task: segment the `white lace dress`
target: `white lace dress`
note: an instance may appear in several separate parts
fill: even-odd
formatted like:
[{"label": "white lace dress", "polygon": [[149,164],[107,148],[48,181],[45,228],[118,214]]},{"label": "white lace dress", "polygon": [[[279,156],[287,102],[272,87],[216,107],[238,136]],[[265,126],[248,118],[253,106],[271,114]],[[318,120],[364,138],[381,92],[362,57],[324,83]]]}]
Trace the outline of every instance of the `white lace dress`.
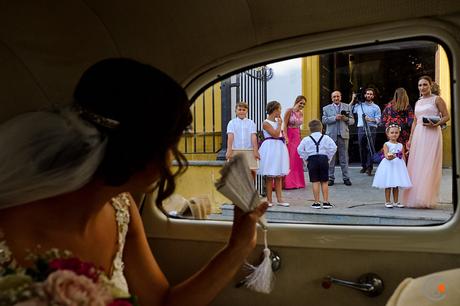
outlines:
[{"label": "white lace dress", "polygon": [[[113,266],[111,278],[112,283],[118,288],[126,292],[129,292],[127,283],[124,273],[123,252],[130,219],[130,214],[129,209],[131,202],[128,194],[124,193],[112,199],[111,203],[115,210],[116,221],[118,228],[118,249],[113,262]],[[0,229],[0,276],[4,268],[8,266],[12,267],[16,266],[16,262],[4,238]]]},{"label": "white lace dress", "polygon": [[131,202],[128,194],[124,193],[112,199],[112,204],[115,209],[116,213],[116,219],[118,227],[118,250],[114,259],[113,264],[113,269],[111,279],[115,286],[125,291],[125,292],[129,292],[127,283],[126,279],[124,275],[124,271],[123,252],[130,219],[129,207]]}]

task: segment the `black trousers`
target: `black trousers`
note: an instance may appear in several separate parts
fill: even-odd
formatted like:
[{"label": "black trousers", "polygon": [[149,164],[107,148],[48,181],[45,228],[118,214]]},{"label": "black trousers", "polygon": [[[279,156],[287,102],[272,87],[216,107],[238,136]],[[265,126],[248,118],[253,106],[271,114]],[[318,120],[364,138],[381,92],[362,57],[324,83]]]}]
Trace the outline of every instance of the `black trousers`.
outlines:
[{"label": "black trousers", "polygon": [[374,147],[371,152],[369,146],[364,127],[358,127],[358,134],[359,150],[360,154],[361,164],[363,168],[373,168],[372,155],[372,151],[375,152],[375,148],[376,132],[377,128],[369,126],[371,143]]}]

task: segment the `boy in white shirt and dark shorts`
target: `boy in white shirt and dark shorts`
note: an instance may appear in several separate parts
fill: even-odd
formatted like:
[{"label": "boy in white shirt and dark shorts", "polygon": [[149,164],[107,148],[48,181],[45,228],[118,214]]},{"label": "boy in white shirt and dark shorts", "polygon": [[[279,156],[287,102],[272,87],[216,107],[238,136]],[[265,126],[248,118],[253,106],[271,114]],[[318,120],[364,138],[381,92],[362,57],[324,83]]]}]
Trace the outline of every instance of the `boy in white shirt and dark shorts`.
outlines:
[{"label": "boy in white shirt and dark shorts", "polygon": [[[322,129],[323,127],[321,121],[314,119],[309,122],[310,136],[303,138],[297,149],[300,157],[308,162],[307,165],[314,198],[314,202],[310,207],[317,209],[323,208],[328,209],[333,207],[328,198],[329,163],[329,162],[334,155],[337,149],[337,145],[335,143],[329,136],[322,134]],[[320,187],[323,195],[323,204],[320,203]]]}]

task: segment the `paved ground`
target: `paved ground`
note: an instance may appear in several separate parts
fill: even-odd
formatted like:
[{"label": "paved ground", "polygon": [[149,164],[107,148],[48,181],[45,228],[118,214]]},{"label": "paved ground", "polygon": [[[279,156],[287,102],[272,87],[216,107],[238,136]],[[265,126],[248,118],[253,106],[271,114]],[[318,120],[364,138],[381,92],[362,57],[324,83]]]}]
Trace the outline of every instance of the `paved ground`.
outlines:
[{"label": "paved ground", "polygon": [[[360,167],[350,167],[350,174],[353,185],[348,187],[342,183],[340,167],[336,167],[336,185],[329,187],[330,201],[335,207],[331,209],[314,209],[309,206],[314,202],[309,182],[305,189],[283,190],[284,201],[288,202],[292,205],[288,207],[275,206],[268,209],[267,217],[270,222],[322,223],[347,224],[368,224],[391,225],[414,225],[443,223],[451,217],[453,212],[452,197],[452,169],[443,169],[443,175],[440,194],[440,202],[434,209],[384,208],[385,197],[383,190],[371,187],[373,177],[359,173]],[[230,206],[223,205],[221,217],[228,218],[232,216]],[[276,199],[275,194],[272,199]]]}]

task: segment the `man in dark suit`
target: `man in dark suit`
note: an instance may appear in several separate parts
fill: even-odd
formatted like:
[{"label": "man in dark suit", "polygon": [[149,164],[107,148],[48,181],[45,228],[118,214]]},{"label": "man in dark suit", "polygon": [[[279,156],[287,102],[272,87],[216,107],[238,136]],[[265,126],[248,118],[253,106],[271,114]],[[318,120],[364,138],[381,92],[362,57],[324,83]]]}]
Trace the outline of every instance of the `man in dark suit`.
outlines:
[{"label": "man in dark suit", "polygon": [[329,180],[328,185],[330,186],[334,185],[335,177],[334,172],[335,174],[336,155],[338,154],[340,166],[341,167],[343,180],[345,185],[350,186],[352,185],[348,171],[348,161],[349,125],[354,124],[354,118],[351,112],[351,107],[346,103],[341,103],[341,95],[340,91],[334,91],[331,95],[332,103],[324,107],[323,110],[322,122],[326,127],[326,134],[333,139],[337,146],[337,153],[332,158],[329,165]]}]

